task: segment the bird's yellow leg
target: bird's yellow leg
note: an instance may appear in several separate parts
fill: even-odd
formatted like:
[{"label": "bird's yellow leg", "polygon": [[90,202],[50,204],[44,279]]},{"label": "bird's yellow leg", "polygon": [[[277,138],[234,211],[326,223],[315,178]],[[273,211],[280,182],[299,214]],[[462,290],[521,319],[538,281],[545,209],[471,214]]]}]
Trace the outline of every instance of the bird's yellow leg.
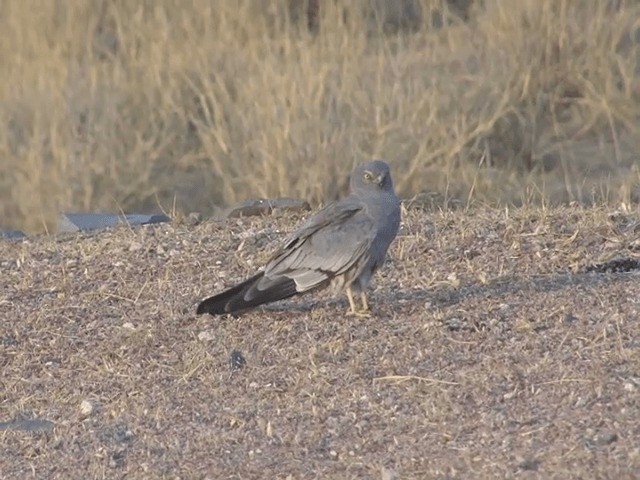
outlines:
[{"label": "bird's yellow leg", "polygon": [[350,308],[350,313],[354,315],[358,314],[357,313],[357,310],[353,296],[353,295],[352,291],[350,287],[346,287],[346,294],[349,302]]},{"label": "bird's yellow leg", "polygon": [[363,318],[371,316],[368,311],[368,304],[364,292],[361,293],[361,298],[363,305],[363,307],[360,311],[357,307],[353,297],[353,293],[350,287],[347,287],[346,292],[347,297],[349,301],[350,306],[350,310],[347,315]]},{"label": "bird's yellow leg", "polygon": [[364,290],[362,290],[360,294],[362,305],[363,311],[367,312],[368,310],[369,312],[369,307],[368,303],[367,296]]}]

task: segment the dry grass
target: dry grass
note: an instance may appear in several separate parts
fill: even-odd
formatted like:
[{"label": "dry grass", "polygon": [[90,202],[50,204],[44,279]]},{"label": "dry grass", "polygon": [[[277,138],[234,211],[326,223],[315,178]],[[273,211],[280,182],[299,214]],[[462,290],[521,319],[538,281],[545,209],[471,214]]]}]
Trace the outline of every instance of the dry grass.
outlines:
[{"label": "dry grass", "polygon": [[522,202],[545,197],[553,201],[606,199],[626,202],[637,199],[640,91],[638,45],[638,1],[488,0],[471,5],[468,22],[455,20],[439,30],[432,26],[432,12],[440,6],[436,0],[424,0],[419,32],[384,35],[349,2],[321,1],[318,34],[311,34],[287,14],[289,1],[238,0],[233,2],[86,0],[40,2],[11,0],[3,3],[0,90],[0,157],[4,173],[0,179],[0,225],[35,232],[50,224],[60,210],[92,210],[171,209],[204,211],[249,197],[294,196],[316,202],[337,196],[353,163],[374,156],[386,157],[393,164],[399,190],[405,197],[428,189],[488,201]]},{"label": "dry grass", "polygon": [[[557,209],[478,209],[435,212],[409,211],[371,296],[375,316],[366,320],[345,316],[346,302],[315,293],[234,318],[195,317],[196,300],[249,274],[300,219],[291,217],[245,219],[190,227],[173,224],[56,238],[46,237],[0,244],[0,424],[17,418],[53,421],[51,431],[35,432],[0,428],[0,478],[89,478],[320,478],[324,479],[375,478],[421,479],[428,478],[636,478],[640,467],[639,433],[640,309],[638,273],[586,273],[590,264],[618,258],[640,259],[638,214],[601,208],[565,207]],[[243,368],[231,369],[229,357],[237,349],[247,361]]]}]

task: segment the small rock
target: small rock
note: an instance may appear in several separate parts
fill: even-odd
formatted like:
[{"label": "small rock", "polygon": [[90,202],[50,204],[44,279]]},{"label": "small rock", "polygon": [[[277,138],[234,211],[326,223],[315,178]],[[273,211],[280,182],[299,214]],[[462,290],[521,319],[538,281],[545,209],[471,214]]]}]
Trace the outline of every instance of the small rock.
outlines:
[{"label": "small rock", "polygon": [[125,461],[126,451],[123,449],[119,449],[110,455],[109,465],[112,468],[121,468],[125,465]]},{"label": "small rock", "polygon": [[541,462],[540,461],[533,458],[529,458],[525,459],[522,459],[518,464],[518,469],[526,471],[537,471],[539,466]]},{"label": "small rock", "polygon": [[135,326],[130,322],[125,322],[122,326],[122,328],[130,330],[135,330]]},{"label": "small rock", "polygon": [[197,212],[192,212],[190,213],[189,213],[185,220],[185,224],[189,226],[193,226],[197,225],[201,223],[203,218],[201,213]]},{"label": "small rock", "polygon": [[508,392],[503,395],[503,399],[506,400],[510,400],[514,398],[517,394],[518,393],[517,389],[515,389],[510,392]]},{"label": "small rock", "polygon": [[434,223],[430,221],[425,221],[425,223],[423,227],[423,233],[426,239],[427,238],[431,238],[436,232],[436,228]]},{"label": "small rock", "polygon": [[640,260],[632,258],[620,257],[619,258],[615,258],[603,263],[590,265],[585,268],[587,273],[593,272],[598,273],[624,273],[640,269]]},{"label": "small rock", "polygon": [[456,317],[453,317],[446,320],[445,319],[445,324],[450,331],[459,331],[463,329],[465,325],[464,321]]},{"label": "small rock", "polygon": [[118,443],[126,443],[130,442],[134,439],[134,435],[132,431],[124,424],[117,424],[114,429],[113,436],[114,440]]},{"label": "small rock", "polygon": [[398,474],[395,470],[389,469],[385,467],[381,467],[381,480],[395,480],[398,478]]},{"label": "small rock", "polygon": [[271,212],[269,205],[262,199],[258,199],[254,200],[249,200],[229,208],[224,212],[223,216],[227,218],[236,218],[249,216],[266,215]]},{"label": "small rock", "polygon": [[201,341],[206,342],[214,341],[215,337],[211,331],[205,330],[201,331],[198,335],[198,339]]},{"label": "small rock", "polygon": [[614,432],[606,432],[604,433],[598,434],[593,437],[592,442],[595,445],[601,445],[599,446],[609,445],[617,441],[619,436]]},{"label": "small rock", "polygon": [[588,404],[587,400],[583,397],[578,397],[574,405],[574,408],[581,408]]},{"label": "small rock", "polygon": [[235,218],[251,216],[267,215],[271,214],[274,210],[292,212],[305,211],[310,210],[310,206],[306,201],[287,198],[280,198],[276,199],[259,199],[249,200],[229,208],[223,213],[223,217],[228,218]]},{"label": "small rock", "polygon": [[82,416],[86,418],[92,415],[94,411],[95,407],[91,401],[85,399],[81,402],[80,407],[80,411]]},{"label": "small rock", "polygon": [[246,365],[246,361],[241,352],[237,350],[233,350],[231,353],[230,358],[230,366],[232,370],[238,370],[242,368]]},{"label": "small rock", "polygon": [[6,347],[15,346],[19,343],[18,342],[14,335],[9,334],[4,336],[1,338],[0,343],[1,344]]},{"label": "small rock", "polygon": [[311,207],[307,201],[289,198],[280,198],[272,201],[271,200],[272,212],[277,213],[301,212],[310,211]]},{"label": "small rock", "polygon": [[138,242],[132,242],[129,246],[128,250],[131,252],[135,252],[141,249],[142,249],[142,244]]}]

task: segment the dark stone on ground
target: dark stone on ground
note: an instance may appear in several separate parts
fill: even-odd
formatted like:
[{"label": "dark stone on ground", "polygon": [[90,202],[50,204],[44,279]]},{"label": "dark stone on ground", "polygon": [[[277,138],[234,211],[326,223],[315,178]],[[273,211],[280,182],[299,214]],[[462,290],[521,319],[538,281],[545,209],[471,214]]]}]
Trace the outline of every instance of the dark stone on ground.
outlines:
[{"label": "dark stone on ground", "polygon": [[57,228],[57,233],[69,233],[81,231],[104,229],[116,226],[121,223],[132,225],[142,225],[169,222],[170,218],[162,214],[128,214],[124,215],[96,213],[67,213],[60,216]]},{"label": "dark stone on ground", "polygon": [[242,354],[239,350],[234,350],[231,352],[230,359],[230,366],[232,370],[238,370],[242,368],[246,365],[246,361]]},{"label": "dark stone on ground", "polygon": [[300,212],[310,210],[310,206],[307,201],[288,198],[279,198],[277,199],[258,199],[248,200],[225,210],[222,215],[223,218],[234,218],[263,215],[269,215],[275,212]]},{"label": "dark stone on ground", "polygon": [[603,263],[586,266],[586,272],[605,273],[623,273],[635,270],[640,270],[640,260],[629,258],[616,258]]},{"label": "dark stone on ground", "polygon": [[31,432],[43,432],[50,431],[53,427],[53,422],[43,419],[33,418],[35,419],[17,419],[6,422],[0,422],[0,431],[5,430],[13,430]]},{"label": "dark stone on ground", "polygon": [[24,233],[18,230],[6,230],[0,229],[0,239],[12,239],[10,240],[25,238],[26,236]]}]

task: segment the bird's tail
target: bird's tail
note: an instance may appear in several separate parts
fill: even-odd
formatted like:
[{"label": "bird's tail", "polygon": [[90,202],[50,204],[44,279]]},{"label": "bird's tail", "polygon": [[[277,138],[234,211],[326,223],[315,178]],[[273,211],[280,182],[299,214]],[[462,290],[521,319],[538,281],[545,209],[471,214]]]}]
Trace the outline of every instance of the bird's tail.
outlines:
[{"label": "bird's tail", "polygon": [[231,314],[240,312],[263,304],[280,300],[293,296],[297,293],[295,281],[289,278],[284,276],[269,280],[264,287],[259,288],[259,282],[264,278],[264,273],[262,272],[245,281],[221,293],[203,300],[197,307],[197,314],[201,314],[208,313],[212,315],[217,315],[227,313]]}]

